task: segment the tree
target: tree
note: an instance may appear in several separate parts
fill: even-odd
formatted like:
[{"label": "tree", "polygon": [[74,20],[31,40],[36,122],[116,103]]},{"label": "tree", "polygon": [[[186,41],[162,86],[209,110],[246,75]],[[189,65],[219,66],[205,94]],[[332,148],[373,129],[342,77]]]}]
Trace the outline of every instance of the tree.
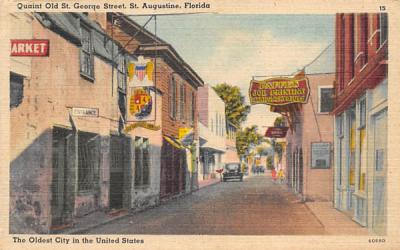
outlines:
[{"label": "tree", "polygon": [[254,125],[253,126],[244,128],[244,129],[238,131],[236,135],[236,146],[238,155],[244,155],[249,154],[251,149],[265,141],[262,135],[257,133],[258,126]]},{"label": "tree", "polygon": [[272,156],[267,156],[267,168],[268,170],[272,170],[274,166],[273,165],[273,161]]},{"label": "tree", "polygon": [[285,121],[284,117],[280,116],[281,117],[277,117],[274,122],[274,127],[284,127],[285,125]]},{"label": "tree", "polygon": [[225,103],[226,113],[226,119],[235,126],[240,127],[241,123],[245,121],[250,111],[250,106],[244,104],[245,97],[241,93],[239,87],[230,85],[226,83],[222,83],[215,86],[213,88],[219,96]]},{"label": "tree", "polygon": [[[282,159],[283,148],[282,144],[276,142],[276,140],[271,140],[271,144],[274,150],[274,152],[278,155],[278,159],[280,163]],[[284,127],[286,125],[284,117],[280,116],[281,117],[277,117],[274,122],[274,127]]]}]

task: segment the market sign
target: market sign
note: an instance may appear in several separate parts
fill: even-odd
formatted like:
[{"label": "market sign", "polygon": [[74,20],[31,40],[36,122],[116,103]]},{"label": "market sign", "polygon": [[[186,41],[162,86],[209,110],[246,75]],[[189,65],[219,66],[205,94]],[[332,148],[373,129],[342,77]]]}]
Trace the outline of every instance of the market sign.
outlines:
[{"label": "market sign", "polygon": [[267,132],[266,130],[265,136],[271,138],[282,138],[286,137],[286,134],[288,130],[288,127],[268,127]]},{"label": "market sign", "polygon": [[307,103],[309,98],[310,90],[308,79],[304,77],[298,78],[278,77],[280,78],[272,78],[259,81],[253,80],[250,82],[249,95],[251,105],[260,104],[265,104],[274,106],[277,105],[285,105],[293,103]]},{"label": "market sign", "polygon": [[11,56],[20,56],[39,57],[45,57],[49,55],[49,40],[41,39],[12,39],[11,42]]}]

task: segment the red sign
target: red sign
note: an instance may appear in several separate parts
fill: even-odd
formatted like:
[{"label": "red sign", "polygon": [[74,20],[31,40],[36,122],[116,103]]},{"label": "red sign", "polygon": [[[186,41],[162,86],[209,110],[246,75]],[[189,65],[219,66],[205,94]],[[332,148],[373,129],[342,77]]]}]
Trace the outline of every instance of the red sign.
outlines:
[{"label": "red sign", "polygon": [[284,105],[294,103],[307,103],[310,92],[309,84],[307,78],[293,78],[281,77],[279,78],[273,78],[260,81],[252,80],[250,84],[249,92],[250,102],[252,105],[259,104],[265,104],[274,106],[277,105]]},{"label": "red sign", "polygon": [[48,56],[49,54],[49,40],[39,39],[19,39],[17,40],[11,40],[11,56],[22,56],[41,57]]},{"label": "red sign", "polygon": [[268,127],[268,128],[265,134],[266,137],[275,138],[283,138],[285,137],[288,130],[288,127]]}]

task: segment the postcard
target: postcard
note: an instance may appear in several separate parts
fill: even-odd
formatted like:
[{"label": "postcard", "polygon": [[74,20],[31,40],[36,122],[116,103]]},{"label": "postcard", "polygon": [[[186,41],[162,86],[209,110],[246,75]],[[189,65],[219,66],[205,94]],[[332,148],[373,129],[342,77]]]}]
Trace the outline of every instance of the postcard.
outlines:
[{"label": "postcard", "polygon": [[3,97],[1,101],[2,161],[1,249],[81,249],[87,247],[97,249],[338,249],[399,248],[398,180],[399,176],[397,149],[399,100],[397,51],[399,47],[397,33],[399,3],[395,1],[354,1],[350,3],[303,0],[298,2],[274,1],[266,2],[250,1],[37,1],[11,1],[3,5],[6,11],[1,14],[3,56],[1,62]]}]

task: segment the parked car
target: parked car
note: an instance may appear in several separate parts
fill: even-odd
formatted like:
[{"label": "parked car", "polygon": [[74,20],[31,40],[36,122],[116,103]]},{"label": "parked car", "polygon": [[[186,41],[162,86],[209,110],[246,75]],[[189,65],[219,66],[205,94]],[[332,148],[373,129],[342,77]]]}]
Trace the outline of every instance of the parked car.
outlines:
[{"label": "parked car", "polygon": [[225,170],[223,173],[223,180],[224,182],[228,180],[236,179],[240,181],[244,180],[243,179],[243,174],[241,170],[240,163],[227,163],[224,168]]}]

